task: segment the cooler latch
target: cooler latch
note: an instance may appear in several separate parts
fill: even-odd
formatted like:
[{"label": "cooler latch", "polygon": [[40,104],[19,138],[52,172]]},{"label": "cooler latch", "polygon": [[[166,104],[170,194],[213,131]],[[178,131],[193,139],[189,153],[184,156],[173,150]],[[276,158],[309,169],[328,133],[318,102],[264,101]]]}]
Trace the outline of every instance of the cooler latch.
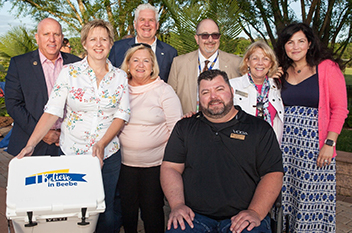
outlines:
[{"label": "cooler latch", "polygon": [[25,224],[25,227],[33,227],[37,225],[37,222],[33,222],[32,220],[33,216],[33,212],[32,211],[28,211],[30,212],[27,212],[27,215],[29,222],[28,224]]},{"label": "cooler latch", "polygon": [[87,208],[81,208],[81,212],[82,216],[81,220],[83,221],[77,223],[77,224],[82,226],[90,224],[89,222],[86,222],[86,214]]}]

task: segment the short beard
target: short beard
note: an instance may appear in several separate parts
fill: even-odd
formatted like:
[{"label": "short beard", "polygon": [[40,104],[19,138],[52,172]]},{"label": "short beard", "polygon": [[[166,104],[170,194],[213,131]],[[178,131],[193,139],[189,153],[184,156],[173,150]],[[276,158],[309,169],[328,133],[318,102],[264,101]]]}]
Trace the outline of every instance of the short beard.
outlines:
[{"label": "short beard", "polygon": [[[202,105],[200,103],[200,109],[204,115],[208,117],[213,119],[217,119],[221,118],[225,116],[229,113],[233,106],[233,98],[231,98],[231,100],[226,104],[223,102],[222,101],[223,107],[219,108],[211,109],[209,109],[209,104],[211,104],[212,101],[209,102],[208,107],[208,108],[206,108]],[[215,101],[214,99],[213,101]]]}]

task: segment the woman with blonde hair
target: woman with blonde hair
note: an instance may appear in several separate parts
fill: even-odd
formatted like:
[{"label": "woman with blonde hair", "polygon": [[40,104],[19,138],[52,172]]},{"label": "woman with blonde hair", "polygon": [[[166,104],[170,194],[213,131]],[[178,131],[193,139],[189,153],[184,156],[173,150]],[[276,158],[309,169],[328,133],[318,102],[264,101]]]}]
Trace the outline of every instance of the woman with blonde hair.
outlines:
[{"label": "woman with blonde hair", "polygon": [[243,75],[242,77],[231,79],[230,83],[234,90],[234,104],[239,106],[246,112],[252,115],[260,117],[269,123],[273,128],[277,136],[278,141],[281,142],[283,127],[283,114],[284,114],[280,91],[277,79],[271,78],[278,72],[278,63],[274,51],[264,41],[257,41],[249,46],[240,65],[240,71]]},{"label": "woman with blonde hair", "polygon": [[112,66],[107,57],[113,44],[114,32],[113,28],[109,23],[102,20],[93,20],[84,25],[81,31],[81,42],[87,53],[86,57],[81,61],[64,66],[54,86],[44,112],[26,145],[17,157],[30,156],[38,143],[60,116],[65,118],[61,125],[60,148],[64,155],[90,155],[97,156],[101,162],[106,208],[105,212],[99,215],[96,233],[118,232],[122,223],[121,219],[120,202],[117,190],[117,184],[119,176],[121,163],[120,143],[117,135],[123,126],[129,119],[130,111],[129,107],[128,84],[125,72]]},{"label": "woman with blonde hair", "polygon": [[122,147],[122,162],[120,178],[118,186],[121,194],[122,214],[125,233],[137,232],[138,218],[139,208],[141,211],[141,215],[146,233],[163,233],[165,230],[163,206],[164,204],[164,195],[161,188],[160,181],[160,166],[162,162],[165,147],[175,123],[182,117],[182,110],[180,102],[172,87],[167,84],[158,77],[159,69],[155,54],[149,44],[136,44],[127,51],[121,67],[128,74],[129,92],[131,111],[131,115],[129,123],[125,125],[120,135]]}]

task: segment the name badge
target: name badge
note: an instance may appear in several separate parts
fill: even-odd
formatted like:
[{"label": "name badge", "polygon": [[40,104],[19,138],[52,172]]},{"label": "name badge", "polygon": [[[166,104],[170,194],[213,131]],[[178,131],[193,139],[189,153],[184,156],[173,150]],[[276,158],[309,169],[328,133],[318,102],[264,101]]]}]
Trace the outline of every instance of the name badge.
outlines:
[{"label": "name badge", "polygon": [[239,95],[247,98],[248,97],[248,93],[238,90],[235,90],[235,94],[238,94]]},{"label": "name badge", "polygon": [[231,133],[230,138],[238,139],[241,140],[245,140],[245,135],[239,134]]}]

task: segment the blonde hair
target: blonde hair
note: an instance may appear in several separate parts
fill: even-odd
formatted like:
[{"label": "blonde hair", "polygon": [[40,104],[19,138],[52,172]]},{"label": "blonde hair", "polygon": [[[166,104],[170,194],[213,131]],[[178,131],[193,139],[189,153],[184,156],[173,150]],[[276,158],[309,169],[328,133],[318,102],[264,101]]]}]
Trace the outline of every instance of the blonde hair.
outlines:
[{"label": "blonde hair", "polygon": [[128,79],[132,79],[131,73],[129,72],[128,65],[129,62],[134,53],[139,50],[147,50],[149,53],[151,57],[152,64],[152,68],[151,79],[155,79],[158,77],[159,73],[159,68],[155,53],[153,51],[151,48],[146,46],[147,45],[139,44],[141,45],[134,46],[127,50],[124,60],[121,66],[121,69],[125,71],[127,74]]},{"label": "blonde hair", "polygon": [[107,30],[109,36],[109,40],[112,46],[114,42],[114,30],[112,26],[109,22],[100,19],[96,19],[87,23],[82,27],[81,34],[81,44],[84,46],[85,43],[89,33],[92,29],[99,27],[104,28]]},{"label": "blonde hair", "polygon": [[250,56],[258,49],[262,49],[265,55],[268,56],[272,63],[271,67],[269,69],[268,73],[268,77],[270,77],[277,73],[278,65],[278,63],[277,58],[274,52],[270,47],[268,44],[263,41],[259,41],[252,43],[247,49],[245,54],[240,64],[239,68],[242,75],[248,73],[248,69],[247,60],[248,62]]}]

